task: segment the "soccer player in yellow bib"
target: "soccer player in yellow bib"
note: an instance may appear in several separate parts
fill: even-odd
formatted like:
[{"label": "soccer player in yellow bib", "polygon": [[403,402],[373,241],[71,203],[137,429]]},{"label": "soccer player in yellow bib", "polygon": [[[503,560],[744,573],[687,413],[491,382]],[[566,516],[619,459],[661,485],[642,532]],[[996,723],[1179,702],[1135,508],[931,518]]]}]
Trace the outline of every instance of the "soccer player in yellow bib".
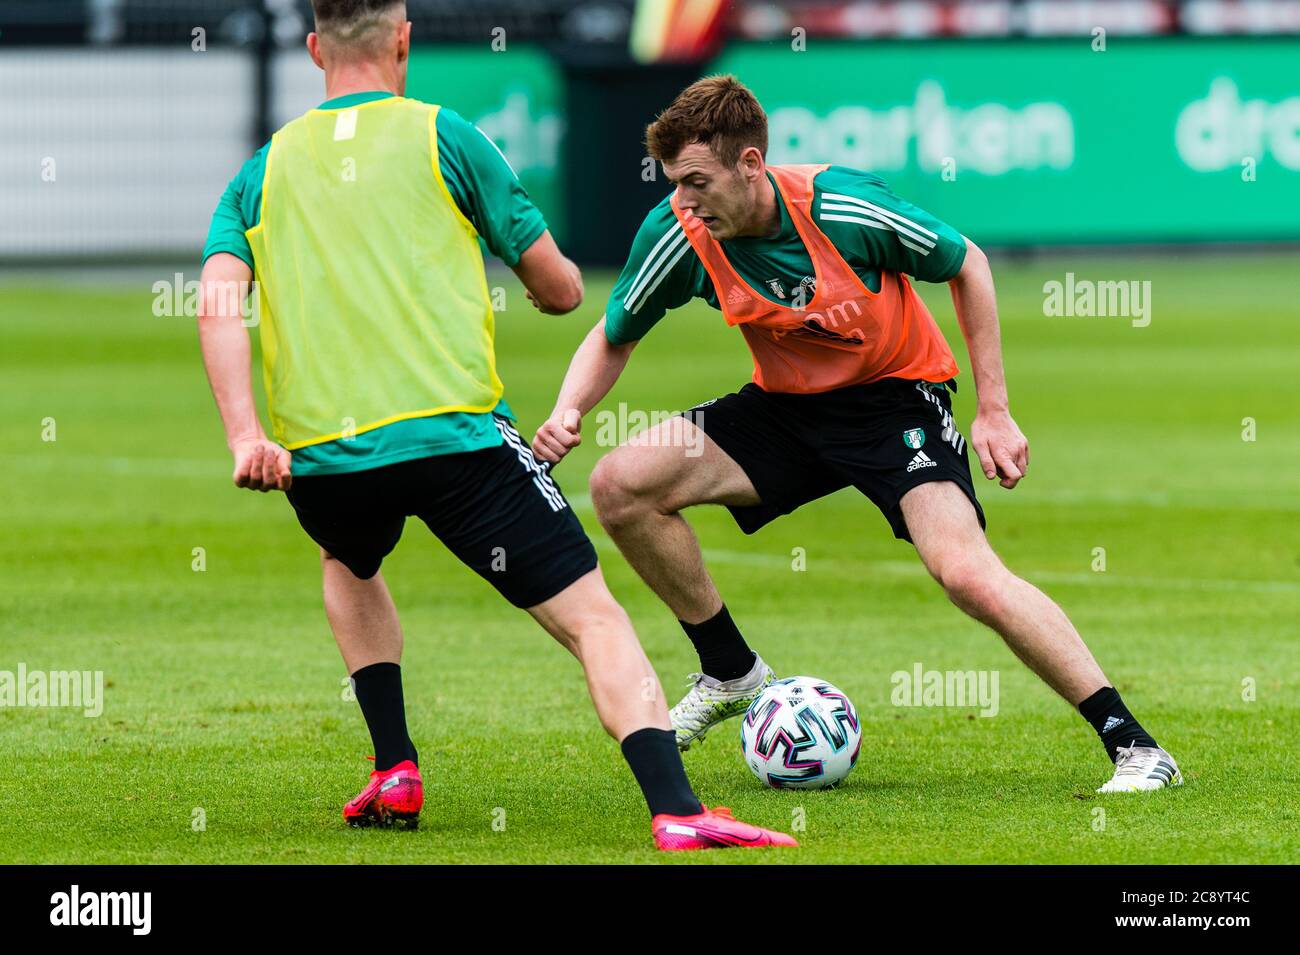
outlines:
[{"label": "soccer player in yellow bib", "polygon": [[[590,542],[556,484],[515,430],[494,365],[493,316],[478,239],[514,269],[540,311],[557,315],[577,308],[583,292],[579,272],[561,253],[499,150],[453,111],[403,97],[411,29],[402,0],[314,0],[316,27],[306,45],[325,75],[327,101],[281,128],[235,177],[218,207],[205,250],[199,330],[203,357],[234,460],[235,485],[285,492],[303,528],[320,545],[326,611],[372,737],[376,763],[368,784],[342,811],[349,825],[416,825],[424,798],[417,751],[407,732],[400,665],[403,638],[397,614],[379,569],[410,516],[419,516],[453,553],[534,618],[581,662],[601,723],[620,746],[648,802],[655,844],[667,850],[795,844],[792,838],[735,820],[726,809],[704,810],[685,776],[658,680],[625,614],[608,592]],[[256,276],[264,373],[272,435],[266,436],[254,406],[241,293]]]},{"label": "soccer player in yellow bib", "polygon": [[1048,596],[1004,567],[984,535],[985,518],[969,473],[966,440],[954,424],[950,397],[959,370],[941,331],[905,276],[949,284],[971,360],[978,404],[970,439],[984,476],[1012,489],[1028,470],[1028,444],[1009,412],[992,275],[984,254],[954,229],[900,199],[872,173],[831,165],[768,166],[766,116],[753,94],[734,77],[716,75],[690,85],[647,130],[647,148],[677,188],[647,215],[603,317],[575,354],[551,417],[535,435],[537,456],[555,463],[580,440],[580,418],[611,390],[637,342],[670,310],[700,297],[741,333],[754,359],[754,381],[641,434],[600,460],[590,483],[599,518],[635,569],[676,615],[700,655],[701,669],[690,692],[670,711],[679,744],[684,750],[721,721],[744,712],[774,673],[748,646],[711,579],[682,509],[699,504],[725,504],[745,534],[838,489],[854,486],[882,511],[897,538],[913,543],[923,564],[959,608],[997,631],[1020,658],[1093,726],[1115,767],[1102,792],[1152,790],[1182,783],[1177,764],[1130,713],[1065,614]]}]

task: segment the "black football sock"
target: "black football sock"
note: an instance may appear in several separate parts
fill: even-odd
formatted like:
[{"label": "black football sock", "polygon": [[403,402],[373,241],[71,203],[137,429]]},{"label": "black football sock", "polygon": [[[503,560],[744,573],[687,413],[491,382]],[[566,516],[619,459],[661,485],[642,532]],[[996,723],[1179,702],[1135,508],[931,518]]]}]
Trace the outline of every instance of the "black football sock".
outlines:
[{"label": "black football sock", "polygon": [[1116,759],[1117,751],[1120,746],[1128,747],[1134,745],[1156,748],[1157,744],[1132,715],[1123,702],[1117,690],[1108,686],[1097,691],[1078,705],[1079,712],[1092,726],[1102,741],[1112,762]]},{"label": "black football sock", "polygon": [[400,666],[396,663],[382,662],[363,667],[351,676],[356,697],[370,732],[374,749],[376,771],[386,770],[405,760],[410,760],[418,765],[418,754],[409,737],[406,724]]},{"label": "black football sock", "polygon": [[682,816],[696,815],[704,810],[694,793],[686,776],[673,731],[647,727],[630,733],[621,743],[621,750],[642,790],[652,816],[663,814]]},{"label": "black football sock", "polygon": [[714,617],[697,624],[678,621],[696,649],[703,673],[722,682],[733,680],[744,676],[752,669],[755,659],[753,651],[749,648],[725,605]]}]

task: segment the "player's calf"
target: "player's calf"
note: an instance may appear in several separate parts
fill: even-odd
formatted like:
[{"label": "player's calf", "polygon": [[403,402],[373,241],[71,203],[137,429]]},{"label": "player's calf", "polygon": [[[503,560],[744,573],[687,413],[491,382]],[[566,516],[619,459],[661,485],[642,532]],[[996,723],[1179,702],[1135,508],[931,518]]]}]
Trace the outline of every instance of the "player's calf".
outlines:
[{"label": "player's calf", "polygon": [[900,501],[910,535],[925,565],[956,605],[1000,634],[1016,655],[1061,696],[1073,705],[1094,729],[1116,767],[1113,778],[1099,791],[1112,792],[1161,788],[1182,782],[1176,764],[1134,717],[1109,681],[1064,611],[1038,588],[1007,570],[988,543],[972,505],[956,485],[947,481],[916,486]]}]

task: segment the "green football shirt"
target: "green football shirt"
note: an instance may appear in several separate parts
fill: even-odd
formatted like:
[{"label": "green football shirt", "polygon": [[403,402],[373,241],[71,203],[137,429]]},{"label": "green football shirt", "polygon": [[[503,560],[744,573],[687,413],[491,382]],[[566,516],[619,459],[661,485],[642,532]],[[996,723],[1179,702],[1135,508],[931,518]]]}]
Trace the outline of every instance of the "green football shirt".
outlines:
[{"label": "green football shirt", "polygon": [[[435,118],[440,170],[448,189],[461,212],[473,224],[487,250],[513,267],[525,250],[548,228],[499,149],[474,125],[444,106]],[[475,450],[501,445],[503,438],[491,420],[493,414],[515,417],[503,398],[491,414],[455,412],[400,421],[345,439],[308,446],[292,451],[292,473],[296,476],[331,474],[363,470],[426,456]],[[220,252],[232,253],[253,267],[253,254],[244,233],[258,224],[269,142],[248,160],[227,187],[213,215],[202,259]],[[336,97],[321,104],[320,109],[341,109],[392,96],[389,92],[375,91]],[[431,173],[428,187],[437,188]]]},{"label": "green football shirt", "polygon": [[[965,240],[956,230],[893,194],[883,179],[873,174],[832,165],[814,178],[812,212],[816,224],[872,292],[881,290],[881,272],[903,273],[924,281],[947,282],[959,272],[966,253]],[[639,340],[669,311],[699,297],[719,309],[713,284],[670,207],[671,194],[648,213],[635,238],[627,261],[606,307],[606,336],[613,345]],[[751,288],[777,304],[790,301],[800,287],[815,285],[813,265],[778,190],[776,194],[781,220],[779,233],[773,237],[740,237],[721,243],[729,261]]]}]

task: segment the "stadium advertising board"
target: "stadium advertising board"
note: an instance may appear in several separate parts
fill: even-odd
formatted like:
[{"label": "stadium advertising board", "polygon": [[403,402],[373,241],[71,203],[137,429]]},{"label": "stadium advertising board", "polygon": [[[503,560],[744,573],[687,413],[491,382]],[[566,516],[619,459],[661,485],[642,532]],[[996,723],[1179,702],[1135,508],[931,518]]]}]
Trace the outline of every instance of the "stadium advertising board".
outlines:
[{"label": "stadium advertising board", "polygon": [[412,49],[407,82],[407,96],[452,107],[483,130],[497,144],[558,237],[563,235],[563,207],[559,177],[559,153],[563,127],[563,78],[554,61],[540,50],[511,46],[508,62],[501,55],[469,47],[431,46]]},{"label": "stadium advertising board", "polygon": [[979,242],[1018,244],[1125,241],[1223,241],[1300,239],[1300,89],[1295,68],[1300,59],[1300,40],[1113,39],[1100,51],[1087,39],[1060,41],[919,42],[868,44],[816,41],[798,53],[785,44],[742,44],[731,47],[711,66],[711,71],[735,73],[755,91],[770,115],[770,162],[832,162],[879,172],[900,195],[958,224]]}]

